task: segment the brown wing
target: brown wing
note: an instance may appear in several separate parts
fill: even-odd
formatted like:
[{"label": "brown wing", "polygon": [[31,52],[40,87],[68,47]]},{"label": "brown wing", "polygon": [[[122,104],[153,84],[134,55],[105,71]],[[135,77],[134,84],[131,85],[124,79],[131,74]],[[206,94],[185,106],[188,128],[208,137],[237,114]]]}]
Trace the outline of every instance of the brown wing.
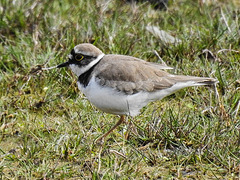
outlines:
[{"label": "brown wing", "polygon": [[[146,91],[151,92],[162,89],[167,88],[172,86],[175,82],[168,79],[169,73],[168,73],[159,69],[164,69],[162,65],[158,66],[157,64],[153,64],[140,59],[134,58],[129,56],[115,55],[106,55],[100,62],[96,67],[95,75],[99,83],[104,86],[108,86],[114,88],[127,94],[132,94],[136,93],[140,91]],[[166,67],[167,70],[167,66]]]}]

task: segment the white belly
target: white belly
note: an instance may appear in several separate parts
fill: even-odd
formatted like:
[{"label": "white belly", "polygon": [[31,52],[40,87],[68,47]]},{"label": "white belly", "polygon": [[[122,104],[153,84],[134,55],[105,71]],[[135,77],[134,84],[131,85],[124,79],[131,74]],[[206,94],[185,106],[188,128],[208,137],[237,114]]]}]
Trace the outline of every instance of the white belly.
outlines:
[{"label": "white belly", "polygon": [[144,99],[142,98],[146,99],[147,94],[145,93],[139,93],[132,95],[127,95],[112,88],[99,86],[99,84],[95,82],[95,78],[92,78],[87,87],[83,87],[78,81],[78,86],[80,90],[81,90],[91,103],[99,109],[105,112],[113,114],[122,115],[126,115],[135,116],[139,114],[140,113],[140,109],[148,103],[148,102],[141,101]]},{"label": "white belly", "polygon": [[95,78],[93,77],[90,81],[87,87],[83,87],[78,81],[78,86],[79,88],[85,95],[91,103],[101,110],[108,113],[120,115],[126,115],[135,116],[139,114],[142,107],[146,106],[149,102],[159,100],[170,94],[171,94],[177,90],[184,88],[184,87],[195,86],[194,82],[191,81],[182,83],[177,83],[171,87],[163,90],[161,90],[154,92],[144,92],[144,91],[131,95],[124,94],[123,92],[120,92],[113,88],[105,87],[100,86],[99,84],[95,82]]}]

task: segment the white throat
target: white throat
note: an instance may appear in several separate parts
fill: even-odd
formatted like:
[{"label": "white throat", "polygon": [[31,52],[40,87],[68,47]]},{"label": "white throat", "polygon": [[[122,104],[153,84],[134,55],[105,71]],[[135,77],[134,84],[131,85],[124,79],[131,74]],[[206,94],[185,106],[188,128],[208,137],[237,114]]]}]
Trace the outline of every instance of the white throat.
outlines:
[{"label": "white throat", "polygon": [[101,60],[105,54],[103,53],[101,54],[94,60],[87,65],[82,67],[78,67],[80,66],[74,64],[70,64],[69,67],[71,68],[72,72],[74,72],[78,77],[89,70],[89,69]]}]

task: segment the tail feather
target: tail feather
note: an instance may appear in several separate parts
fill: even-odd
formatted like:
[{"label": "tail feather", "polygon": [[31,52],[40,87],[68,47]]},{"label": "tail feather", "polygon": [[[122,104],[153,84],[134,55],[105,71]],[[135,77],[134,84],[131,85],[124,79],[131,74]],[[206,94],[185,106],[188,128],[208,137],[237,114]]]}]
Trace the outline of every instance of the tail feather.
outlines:
[{"label": "tail feather", "polygon": [[195,86],[208,85],[212,85],[218,83],[217,79],[204,77],[187,76],[175,75],[170,75],[172,76],[168,77],[168,81],[170,86],[164,88],[160,87],[159,90],[154,92],[150,94],[150,97],[151,101],[160,100],[165,97],[181,89],[188,87]]},{"label": "tail feather", "polygon": [[173,77],[172,80],[176,82],[174,83],[178,83],[180,82],[185,83],[183,82],[188,82],[192,81],[193,82],[193,86],[209,85],[212,85],[218,83],[218,80],[217,80],[213,78],[203,77],[187,76],[177,75]]}]

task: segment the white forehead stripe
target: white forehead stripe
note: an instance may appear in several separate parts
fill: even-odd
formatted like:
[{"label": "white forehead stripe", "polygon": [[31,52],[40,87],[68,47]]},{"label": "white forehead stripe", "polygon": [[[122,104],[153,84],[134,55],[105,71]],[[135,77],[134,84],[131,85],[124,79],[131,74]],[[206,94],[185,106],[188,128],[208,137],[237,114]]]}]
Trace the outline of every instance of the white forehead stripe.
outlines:
[{"label": "white forehead stripe", "polygon": [[74,58],[73,57],[72,54],[69,54],[68,57],[70,59]]},{"label": "white forehead stripe", "polygon": [[77,46],[74,47],[74,52],[77,53],[81,53],[81,51],[79,51]]}]

